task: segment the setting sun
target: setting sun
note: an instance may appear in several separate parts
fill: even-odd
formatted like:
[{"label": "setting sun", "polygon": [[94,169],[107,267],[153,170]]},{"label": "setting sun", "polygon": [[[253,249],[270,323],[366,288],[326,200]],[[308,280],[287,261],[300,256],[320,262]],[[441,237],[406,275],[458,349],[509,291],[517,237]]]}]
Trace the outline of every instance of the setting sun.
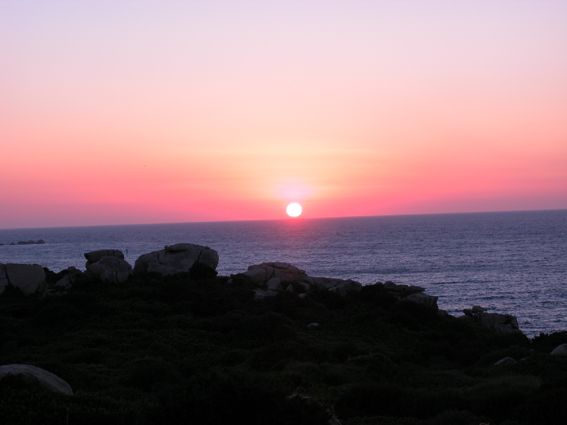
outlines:
[{"label": "setting sun", "polygon": [[302,215],[303,209],[302,205],[297,202],[292,202],[288,204],[286,208],[286,212],[289,217],[296,218]]}]

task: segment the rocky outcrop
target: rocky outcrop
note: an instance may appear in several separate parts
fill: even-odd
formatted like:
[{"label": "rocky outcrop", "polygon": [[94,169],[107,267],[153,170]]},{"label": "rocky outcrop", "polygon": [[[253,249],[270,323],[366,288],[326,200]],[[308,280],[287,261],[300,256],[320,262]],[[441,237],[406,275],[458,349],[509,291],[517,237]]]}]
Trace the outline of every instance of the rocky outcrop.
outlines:
[{"label": "rocky outcrop", "polygon": [[25,295],[29,295],[43,293],[46,287],[46,274],[42,266],[31,264],[0,264],[0,294],[2,294],[8,286],[10,286],[19,290]]},{"label": "rocky outcrop", "polygon": [[509,357],[505,357],[499,360],[494,363],[494,366],[509,366],[514,365],[518,363],[514,358],[507,356]]},{"label": "rocky outcrop", "polygon": [[163,250],[152,252],[141,256],[135,261],[134,273],[138,274],[147,273],[156,273],[163,276],[184,273],[191,273],[192,277],[206,277],[217,276],[216,268],[218,264],[219,258],[217,251],[205,246],[186,243],[181,243],[170,246],[166,246]]},{"label": "rocky outcrop", "polygon": [[124,260],[124,255],[121,251],[112,249],[104,249],[102,250],[98,250],[89,252],[84,254],[84,256],[87,260],[87,265],[90,263],[95,263],[105,257],[115,257]]},{"label": "rocky outcrop", "polygon": [[12,364],[0,366],[0,381],[8,376],[21,376],[26,380],[40,385],[50,390],[51,391],[67,395],[73,395],[73,391],[70,385],[62,379],[49,371],[31,365],[19,364]]},{"label": "rocky outcrop", "polygon": [[438,297],[427,294],[423,292],[419,292],[411,294],[404,298],[405,301],[414,303],[422,305],[435,310],[438,310],[438,306],[437,301],[438,301]]},{"label": "rocky outcrop", "polygon": [[344,295],[353,291],[358,291],[362,288],[360,283],[350,280],[337,279],[320,277],[311,277],[304,271],[290,264],[281,262],[267,262],[260,264],[249,266],[246,272],[233,276],[234,279],[241,279],[256,286],[255,297],[258,299],[274,296],[281,292],[290,292],[302,295],[312,290],[326,290]]},{"label": "rocky outcrop", "polygon": [[472,308],[463,310],[466,317],[474,321],[484,327],[491,329],[496,332],[504,334],[521,333],[515,316],[507,314],[489,313],[483,308],[479,306],[473,306]]},{"label": "rocky outcrop", "polygon": [[402,284],[396,284],[390,281],[388,281],[382,284],[378,283],[376,285],[382,285],[382,288],[391,296],[397,300],[403,302],[409,302],[422,305],[433,310],[438,311],[442,314],[443,312],[439,310],[437,302],[438,301],[438,297],[426,294],[424,288],[418,286]]},{"label": "rocky outcrop", "polygon": [[567,356],[567,343],[565,343],[558,346],[554,349],[552,350],[550,354],[554,356]]},{"label": "rocky outcrop", "polygon": [[61,272],[62,277],[61,277],[55,282],[54,287],[60,289],[67,289],[71,288],[76,281],[83,273],[75,267],[69,267]]},{"label": "rocky outcrop", "polygon": [[318,289],[327,290],[331,292],[334,292],[340,295],[345,295],[351,292],[357,292],[361,290],[362,286],[361,284],[353,280],[348,280],[332,278],[318,277],[312,277],[312,286]]},{"label": "rocky outcrop", "polygon": [[124,256],[122,252],[117,250],[99,250],[83,254],[87,260],[86,266],[87,272],[94,276],[97,279],[103,282],[112,283],[122,283],[128,280],[128,279],[132,273],[132,266],[124,260]]},{"label": "rocky outcrop", "polygon": [[396,284],[390,281],[388,281],[383,284],[383,288],[391,295],[395,298],[402,299],[414,294],[422,293],[426,290],[424,288],[417,286],[401,284]]}]

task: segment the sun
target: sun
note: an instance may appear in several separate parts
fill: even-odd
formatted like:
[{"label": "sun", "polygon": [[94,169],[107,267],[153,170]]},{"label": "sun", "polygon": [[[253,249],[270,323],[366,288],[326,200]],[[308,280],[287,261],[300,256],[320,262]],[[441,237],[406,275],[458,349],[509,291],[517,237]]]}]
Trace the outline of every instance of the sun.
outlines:
[{"label": "sun", "polygon": [[302,215],[303,209],[303,208],[301,204],[297,202],[292,202],[288,204],[286,208],[286,212],[289,217],[296,218]]}]

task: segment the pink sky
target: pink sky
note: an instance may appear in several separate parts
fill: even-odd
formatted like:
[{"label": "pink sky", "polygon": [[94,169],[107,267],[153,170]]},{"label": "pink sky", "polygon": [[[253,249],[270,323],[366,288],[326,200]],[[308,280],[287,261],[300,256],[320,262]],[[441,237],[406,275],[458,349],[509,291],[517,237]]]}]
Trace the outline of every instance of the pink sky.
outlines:
[{"label": "pink sky", "polygon": [[302,201],[305,217],[567,208],[567,1],[538,0],[458,1],[205,1],[82,1],[2,0],[0,10],[0,228],[46,226],[283,218],[287,201]]}]

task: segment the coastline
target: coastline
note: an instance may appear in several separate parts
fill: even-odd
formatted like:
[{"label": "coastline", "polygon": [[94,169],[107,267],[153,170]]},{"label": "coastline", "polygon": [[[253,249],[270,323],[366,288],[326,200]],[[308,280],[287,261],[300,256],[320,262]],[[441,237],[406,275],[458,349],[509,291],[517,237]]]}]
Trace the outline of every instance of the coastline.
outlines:
[{"label": "coastline", "polygon": [[[86,253],[87,273],[71,269],[59,273],[45,272],[45,292],[26,295],[10,286],[0,298],[0,323],[3,336],[0,352],[0,365],[12,367],[15,374],[0,380],[0,418],[3,424],[60,423],[67,414],[70,423],[157,423],[196,423],[211,424],[242,423],[365,425],[372,424],[517,424],[564,423],[565,411],[551,407],[566,400],[567,358],[555,350],[567,341],[565,332],[526,338],[505,315],[474,310],[459,319],[437,309],[436,299],[417,287],[387,283],[362,286],[353,281],[309,276],[303,271],[285,263],[256,264],[236,276],[217,276],[215,269],[218,258],[210,248],[189,244],[179,244],[148,254],[128,270],[118,250],[108,250]],[[26,380],[20,365],[39,368],[67,382],[74,395],[53,392],[38,380]],[[185,268],[184,272],[172,272],[177,267]]]}]

